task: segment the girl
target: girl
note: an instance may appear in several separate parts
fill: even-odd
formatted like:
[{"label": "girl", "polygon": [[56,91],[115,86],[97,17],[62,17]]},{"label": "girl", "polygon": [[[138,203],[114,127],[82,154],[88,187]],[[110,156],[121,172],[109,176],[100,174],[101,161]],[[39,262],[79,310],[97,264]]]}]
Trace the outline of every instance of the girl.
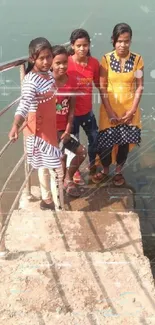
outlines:
[{"label": "girl", "polygon": [[[57,86],[58,94],[56,100],[56,112],[57,122],[58,140],[60,144],[63,154],[62,161],[64,172],[64,187],[67,193],[72,196],[76,197],[80,196],[80,192],[77,187],[73,181],[73,176],[76,171],[84,160],[87,154],[86,150],[71,134],[72,127],[74,115],[75,101],[75,93],[77,86],[75,78],[68,74],[67,75],[68,57],[68,53],[66,49],[62,46],[58,46],[53,47],[53,56],[52,71],[56,86]],[[65,149],[66,149],[72,152],[76,155],[72,160],[68,169],[66,169],[66,156],[64,153]]]},{"label": "girl", "polygon": [[[27,70],[27,74],[24,79],[22,89],[22,96],[18,107],[17,108],[12,128],[8,138],[16,140],[18,136],[19,129],[26,118],[27,120],[27,125],[24,130],[24,133],[26,137],[27,153],[27,157],[28,163],[32,165],[33,168],[39,168],[39,178],[42,197],[42,200],[40,205],[41,209],[52,209],[52,203],[51,192],[52,192],[55,209],[60,210],[64,208],[63,195],[63,187],[62,183],[63,177],[63,172],[61,162],[61,153],[58,147],[56,124],[56,109],[54,93],[54,80],[50,70],[49,72],[52,62],[52,48],[50,43],[44,38],[36,38],[29,43],[29,62]],[[42,178],[42,168],[46,168],[47,172],[47,177]],[[51,190],[48,181],[48,173],[50,174],[51,182]]]},{"label": "girl", "polygon": [[103,103],[100,109],[99,127],[100,131],[98,137],[98,143],[97,148],[99,156],[103,166],[103,171],[95,175],[92,179],[94,183],[98,183],[103,180],[106,180],[110,164],[116,162],[116,171],[113,180],[115,185],[119,186],[124,184],[125,180],[122,174],[122,169],[127,158],[129,152],[135,145],[139,145],[141,138],[141,134],[140,111],[139,104],[143,89],[143,69],[144,65],[142,57],[138,54],[131,52],[130,48],[132,36],[132,31],[129,25],[123,23],[115,25],[112,36],[113,51],[103,56],[101,63],[102,66],[100,82],[100,86],[102,93],[102,99]]},{"label": "girl", "polygon": [[[99,74],[100,68],[98,60],[91,56],[90,51],[90,39],[89,35],[86,30],[81,29],[77,29],[72,32],[70,37],[70,41],[73,52],[69,58],[68,65],[68,73],[70,73],[76,78],[78,87],[81,91],[85,93],[84,96],[78,96],[76,100],[75,113],[73,129],[73,132],[78,138],[79,134],[79,129],[81,125],[88,138],[88,151],[90,167],[90,171],[93,172],[95,167],[96,149],[96,140],[98,132],[98,128],[94,114],[92,110],[92,90],[93,82],[98,89],[99,87]],[[73,180],[79,181],[81,176],[77,172]]]}]

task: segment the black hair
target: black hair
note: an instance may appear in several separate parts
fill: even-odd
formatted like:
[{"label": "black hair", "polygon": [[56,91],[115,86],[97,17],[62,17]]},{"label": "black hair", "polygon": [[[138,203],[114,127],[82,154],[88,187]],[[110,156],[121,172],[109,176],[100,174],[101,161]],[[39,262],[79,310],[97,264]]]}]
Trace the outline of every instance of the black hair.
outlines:
[{"label": "black hair", "polygon": [[[71,45],[75,45],[73,44],[75,43],[77,39],[84,38],[86,38],[89,44],[91,43],[90,37],[87,31],[83,29],[79,28],[80,29],[76,29],[71,33],[70,40]],[[72,55],[74,54],[74,50],[70,48],[69,54]],[[87,56],[91,56],[90,50],[88,50]]]},{"label": "black hair", "polygon": [[34,66],[35,62],[32,62],[32,59],[33,57],[35,61],[37,59],[39,55],[42,50],[49,49],[51,52],[52,54],[52,47],[50,43],[47,39],[42,37],[39,37],[32,40],[29,45],[29,58],[28,65],[26,70],[26,74],[32,70]]},{"label": "black hair", "polygon": [[118,23],[118,24],[114,26],[116,27],[114,27],[111,39],[112,41],[113,47],[115,47],[115,45],[120,35],[122,35],[124,33],[129,33],[130,35],[130,40],[132,37],[132,30],[130,26],[128,24],[124,23]]},{"label": "black hair", "polygon": [[53,46],[52,50],[53,58],[58,55],[63,54],[65,54],[68,58],[68,52],[66,48],[65,47],[65,46],[60,45],[56,45],[54,46]]}]

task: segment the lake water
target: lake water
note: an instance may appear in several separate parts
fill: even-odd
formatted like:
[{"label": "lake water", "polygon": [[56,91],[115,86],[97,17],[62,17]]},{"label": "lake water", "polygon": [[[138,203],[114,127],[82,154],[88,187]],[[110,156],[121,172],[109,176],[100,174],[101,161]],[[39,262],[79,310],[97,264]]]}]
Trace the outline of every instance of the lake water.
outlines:
[{"label": "lake water", "polygon": [[[122,0],[112,1],[94,0],[76,1],[66,0],[65,2],[58,0],[57,1],[49,0],[40,1],[36,0],[26,0],[25,2],[20,0],[0,0],[0,58],[1,62],[25,56],[28,54],[28,45],[31,39],[39,36],[43,36],[50,40],[52,44],[68,42],[71,31],[76,28],[81,27],[85,28],[89,33],[92,39],[91,50],[92,54],[100,60],[102,55],[112,49],[110,39],[113,27],[117,23],[122,21],[130,24],[133,30],[132,50],[139,53],[143,56],[145,64],[145,85],[144,94],[141,102],[143,126],[143,139],[140,149],[133,151],[130,155],[125,171],[126,177],[129,184],[134,187],[137,194],[137,209],[144,211],[144,215],[154,214],[155,168],[155,100],[154,92],[155,84],[155,0],[145,0],[145,4],[142,0],[133,1],[135,0],[126,1]],[[19,69],[17,68],[0,74],[0,110],[20,94]],[[12,168],[14,164],[22,154],[22,144],[19,142],[10,148],[7,154],[1,159],[0,166],[0,186],[4,183],[6,176]],[[0,147],[7,141],[7,136],[13,117],[15,108],[12,109],[0,119]],[[20,175],[13,182],[14,189],[18,188],[19,183],[24,174]],[[94,107],[97,117],[99,105],[96,98]]]}]

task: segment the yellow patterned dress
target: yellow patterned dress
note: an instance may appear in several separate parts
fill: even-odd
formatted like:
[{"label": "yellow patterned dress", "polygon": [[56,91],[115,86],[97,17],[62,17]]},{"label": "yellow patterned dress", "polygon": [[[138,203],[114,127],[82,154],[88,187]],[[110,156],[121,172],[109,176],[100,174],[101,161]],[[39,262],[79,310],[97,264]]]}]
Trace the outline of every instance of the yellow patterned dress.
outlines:
[{"label": "yellow patterned dress", "polygon": [[[122,117],[126,112],[132,108],[132,104],[134,99],[136,88],[136,78],[143,76],[141,71],[144,65],[142,57],[138,54],[130,52],[125,59],[125,63],[123,72],[121,72],[120,60],[115,51],[113,51],[102,57],[101,64],[103,68],[107,71],[108,79],[107,91],[110,104],[113,110],[117,115],[118,117]],[[104,106],[102,103],[100,109],[99,124],[98,151],[100,151],[104,148],[108,148],[113,147],[112,154],[112,163],[116,163],[116,157],[118,149],[118,145],[123,145],[127,143],[129,144],[129,151],[136,145],[140,144],[141,138],[141,129],[140,108],[138,107],[130,125],[124,124],[119,124],[115,125],[111,124]]]}]

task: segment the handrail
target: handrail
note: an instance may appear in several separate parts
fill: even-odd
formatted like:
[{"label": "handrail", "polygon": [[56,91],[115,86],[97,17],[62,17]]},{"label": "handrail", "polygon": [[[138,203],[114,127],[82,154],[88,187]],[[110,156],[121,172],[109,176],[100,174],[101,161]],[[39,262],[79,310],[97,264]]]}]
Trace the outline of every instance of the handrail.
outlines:
[{"label": "handrail", "polygon": [[18,201],[24,188],[26,185],[32,173],[33,169],[32,167],[28,174],[19,191],[10,209],[6,219],[2,227],[0,235],[0,246],[2,241],[8,226],[9,221],[11,216]]},{"label": "handrail", "polygon": [[9,61],[2,63],[0,63],[0,71],[4,71],[9,70],[16,67],[21,65],[27,62],[28,60],[28,58],[27,57],[24,57],[20,58]]},{"label": "handrail", "polygon": [[12,142],[12,140],[9,140],[4,146],[0,152],[0,157],[1,157],[8,147],[9,147]]},{"label": "handrail", "polygon": [[[4,146],[1,150],[0,153],[0,159],[1,157],[9,146],[13,143],[13,140],[9,140]],[[26,123],[25,121],[19,130],[19,133],[25,128],[26,124]]]},{"label": "handrail", "polygon": [[18,103],[21,97],[18,98],[12,102],[10,104],[0,111],[0,116],[1,116],[9,109],[13,106]]},{"label": "handrail", "polygon": [[10,180],[14,175],[18,169],[22,164],[26,156],[26,153],[22,155],[22,156],[13,169],[9,176],[4,184],[0,193],[0,199],[1,199],[4,193],[4,191],[8,184]]},{"label": "handrail", "polygon": [[[23,156],[19,159],[17,163],[14,167],[12,171],[7,178],[0,192],[0,246],[0,256],[5,256],[6,250],[7,252],[5,245],[5,236],[4,238],[5,232],[7,227],[12,213],[17,203],[18,202],[24,188],[26,189],[27,195],[30,195],[30,184],[30,178],[32,171],[32,169],[30,170],[26,160],[26,151],[25,138],[24,140],[24,152]],[[25,179],[18,193],[15,198],[11,207],[7,214],[7,216],[4,223],[3,220],[1,208],[1,200],[8,183],[13,176],[18,170],[24,161],[25,161]],[[12,69],[13,68],[20,66],[20,82],[22,83],[23,79],[25,75],[25,63],[26,63],[28,59],[26,58],[21,58],[7,62],[1,63],[0,66],[0,72]],[[21,97],[20,97],[18,98],[17,98],[7,106],[3,108],[0,112],[0,116],[1,116],[5,113],[14,105],[18,103]],[[4,153],[9,146],[13,143],[13,140],[9,140],[0,151],[0,159]],[[19,130],[19,133],[23,130],[27,123],[25,121]]]}]

